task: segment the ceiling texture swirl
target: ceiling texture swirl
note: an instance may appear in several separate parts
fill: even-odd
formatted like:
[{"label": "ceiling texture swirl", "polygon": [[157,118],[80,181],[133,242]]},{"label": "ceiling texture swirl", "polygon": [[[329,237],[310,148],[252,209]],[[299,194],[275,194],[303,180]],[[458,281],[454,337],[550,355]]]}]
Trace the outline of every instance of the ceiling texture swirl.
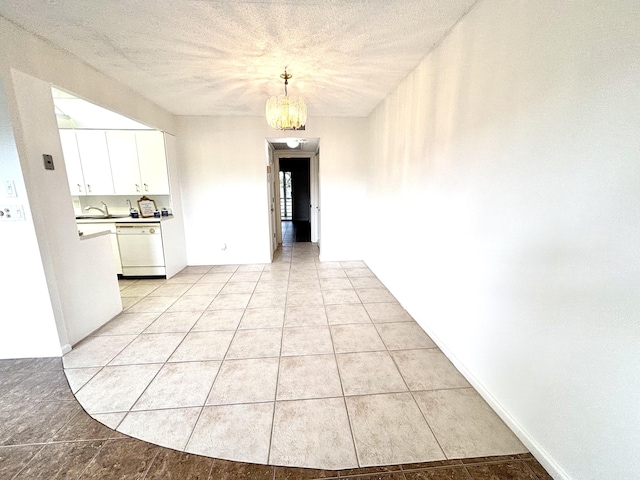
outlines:
[{"label": "ceiling texture swirl", "polygon": [[304,96],[311,116],[367,116],[418,64],[472,6],[477,0],[255,0],[249,1],[161,0],[0,0],[0,15],[69,52],[108,76],[118,80],[175,115],[263,115],[266,98],[284,92],[280,75],[286,66],[291,75],[289,94]]}]

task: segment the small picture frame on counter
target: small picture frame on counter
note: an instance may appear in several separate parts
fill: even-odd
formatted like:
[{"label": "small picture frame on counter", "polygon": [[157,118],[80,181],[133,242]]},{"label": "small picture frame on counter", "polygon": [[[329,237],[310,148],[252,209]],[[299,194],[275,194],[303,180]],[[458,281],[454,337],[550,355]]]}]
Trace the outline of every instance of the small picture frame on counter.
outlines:
[{"label": "small picture frame on counter", "polygon": [[139,207],[140,215],[142,218],[154,217],[154,213],[157,211],[157,207],[155,201],[143,195],[137,202]]}]

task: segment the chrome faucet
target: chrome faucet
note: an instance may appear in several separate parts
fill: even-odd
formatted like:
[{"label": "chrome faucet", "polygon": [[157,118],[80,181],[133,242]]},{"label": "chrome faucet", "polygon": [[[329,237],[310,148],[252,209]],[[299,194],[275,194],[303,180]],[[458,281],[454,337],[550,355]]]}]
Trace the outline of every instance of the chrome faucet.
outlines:
[{"label": "chrome faucet", "polygon": [[93,206],[89,206],[85,207],[85,211],[93,210],[97,210],[101,212],[104,216],[109,216],[109,214],[108,207],[105,202],[101,202],[104,207],[104,209],[102,209],[98,207]]}]

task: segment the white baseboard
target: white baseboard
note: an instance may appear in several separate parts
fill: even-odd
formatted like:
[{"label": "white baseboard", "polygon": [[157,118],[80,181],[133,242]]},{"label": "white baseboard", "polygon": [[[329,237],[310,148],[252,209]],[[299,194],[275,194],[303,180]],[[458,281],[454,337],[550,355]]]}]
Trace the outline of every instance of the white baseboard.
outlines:
[{"label": "white baseboard", "polygon": [[556,480],[571,480],[570,476],[566,474],[550,455],[540,446],[503,407],[458,359],[437,336],[433,331],[421,324],[420,325],[445,355],[481,396],[513,432],[552,477]]},{"label": "white baseboard", "polygon": [[66,344],[61,347],[62,353],[62,355],[64,355],[70,352],[72,349],[71,345],[67,344]]}]

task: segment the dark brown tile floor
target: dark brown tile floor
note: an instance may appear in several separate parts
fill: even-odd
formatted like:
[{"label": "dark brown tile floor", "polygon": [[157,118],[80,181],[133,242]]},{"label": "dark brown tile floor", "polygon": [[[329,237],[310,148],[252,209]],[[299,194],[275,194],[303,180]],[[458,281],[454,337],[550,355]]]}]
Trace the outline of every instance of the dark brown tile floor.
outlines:
[{"label": "dark brown tile floor", "polygon": [[0,360],[0,480],[67,479],[134,480],[212,480],[217,479],[289,480],[337,479],[379,480],[535,480],[551,478],[530,454],[363,468],[343,471],[328,471],[248,464],[210,458],[174,451],[125,436],[104,426],[85,413],[72,395],[62,369],[61,358],[43,359]]}]

